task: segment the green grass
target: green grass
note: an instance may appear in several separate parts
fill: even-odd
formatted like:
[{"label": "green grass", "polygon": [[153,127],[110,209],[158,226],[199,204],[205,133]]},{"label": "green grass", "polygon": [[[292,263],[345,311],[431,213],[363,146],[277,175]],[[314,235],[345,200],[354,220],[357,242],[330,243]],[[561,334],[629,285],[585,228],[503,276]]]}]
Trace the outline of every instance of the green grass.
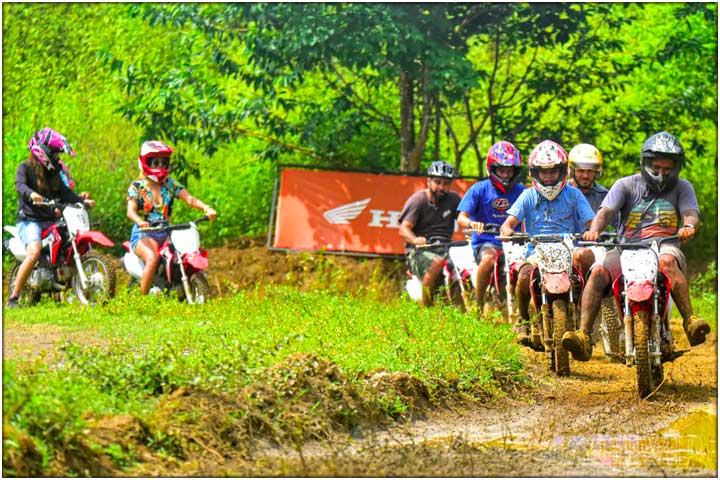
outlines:
[{"label": "green grass", "polygon": [[[44,303],[30,308],[5,311],[6,326],[16,324],[41,330],[52,324],[54,330],[77,341],[62,344],[63,360],[60,364],[44,358],[32,361],[4,360],[3,420],[33,438],[47,463],[53,448],[71,439],[86,426],[86,419],[128,413],[141,417],[151,412],[161,395],[188,386],[229,395],[264,379],[268,368],[296,353],[305,352],[335,363],[351,382],[359,384],[367,373],[377,369],[410,373],[424,382],[433,393],[441,384],[444,389],[471,394],[497,394],[507,385],[525,381],[519,347],[514,344],[510,326],[480,322],[449,307],[426,309],[408,301],[398,300],[389,304],[351,296],[339,297],[324,292],[302,293],[288,287],[269,287],[262,293],[246,291],[199,306],[181,304],[171,298],[130,296],[124,293],[101,308]],[[386,407],[390,416],[400,413],[408,406],[393,400]]]}]

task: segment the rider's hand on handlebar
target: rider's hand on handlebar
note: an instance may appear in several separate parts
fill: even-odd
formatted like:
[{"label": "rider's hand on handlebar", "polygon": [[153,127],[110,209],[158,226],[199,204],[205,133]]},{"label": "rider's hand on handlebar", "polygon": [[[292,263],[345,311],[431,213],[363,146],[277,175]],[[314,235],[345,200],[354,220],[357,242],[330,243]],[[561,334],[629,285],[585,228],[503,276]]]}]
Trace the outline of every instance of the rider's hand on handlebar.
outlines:
[{"label": "rider's hand on handlebar", "polygon": [[677,234],[683,244],[691,240],[695,235],[695,228],[693,227],[683,227],[678,230]]},{"label": "rider's hand on handlebar", "polygon": [[89,198],[85,198],[83,202],[88,208],[94,208],[96,204],[95,200],[93,200]]},{"label": "rider's hand on handlebar", "polygon": [[426,238],[422,236],[418,236],[413,239],[412,243],[414,246],[418,246],[427,244],[427,240]]},{"label": "rider's hand on handlebar", "polygon": [[138,227],[141,229],[149,228],[150,227],[150,223],[146,221],[142,220],[144,221],[137,222]]},{"label": "rider's hand on handlebar", "polygon": [[476,232],[481,233],[482,233],[484,226],[483,222],[471,221],[469,224],[470,229]]},{"label": "rider's hand on handlebar", "polygon": [[213,220],[217,218],[217,213],[212,207],[208,206],[204,209],[205,216],[206,215],[207,216],[209,220]]},{"label": "rider's hand on handlebar", "polygon": [[582,234],[583,240],[588,241],[597,242],[599,239],[600,233],[595,231],[588,230]]},{"label": "rider's hand on handlebar", "polygon": [[44,199],[43,199],[42,195],[39,194],[35,192],[31,192],[30,194],[30,198],[33,203],[36,203],[43,202]]},{"label": "rider's hand on handlebar", "polygon": [[502,226],[500,229],[500,236],[512,236],[514,233],[514,229],[506,226]]}]

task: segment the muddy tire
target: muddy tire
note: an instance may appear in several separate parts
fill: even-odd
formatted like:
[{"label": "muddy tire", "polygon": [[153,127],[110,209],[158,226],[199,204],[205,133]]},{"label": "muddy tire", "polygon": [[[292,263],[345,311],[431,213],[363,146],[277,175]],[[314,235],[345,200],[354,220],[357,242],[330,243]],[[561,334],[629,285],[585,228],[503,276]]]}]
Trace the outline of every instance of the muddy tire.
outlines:
[{"label": "muddy tire", "polygon": [[562,347],[562,337],[565,332],[570,320],[568,313],[568,304],[563,300],[555,300],[552,305],[553,317],[553,335],[555,366],[555,370],[558,376],[566,376],[570,374],[569,354],[567,350]]},{"label": "muddy tire", "polygon": [[600,319],[604,328],[600,330],[608,337],[602,339],[606,355],[613,358],[622,358],[624,355],[624,346],[621,342],[621,336],[622,328],[618,311],[613,298],[607,297],[602,300],[601,306]]},{"label": "muddy tire", "polygon": [[540,321],[542,325],[541,336],[543,344],[546,350],[546,354],[549,362],[548,366],[550,371],[556,371],[556,360],[553,349],[548,349],[548,344],[544,341],[548,338],[552,338],[552,333],[553,317],[550,305],[545,304],[541,306]]},{"label": "muddy tire", "polygon": [[[450,303],[461,311],[466,313],[465,300],[463,297],[462,290],[458,282],[452,282],[448,288],[448,296]],[[467,301],[472,301],[470,296]]]},{"label": "muddy tire", "polygon": [[[18,304],[21,306],[30,306],[37,302],[40,298],[40,293],[27,287],[27,283],[20,292],[18,300]],[[21,263],[22,262],[15,262],[10,272],[8,284],[8,297],[12,294],[17,276]]]},{"label": "muddy tire", "polygon": [[[636,364],[637,384],[639,396],[643,398],[647,397],[663,378],[657,378],[658,368],[653,368],[651,365],[648,342],[649,338],[649,321],[647,312],[643,311],[639,311],[634,314],[633,323],[633,334],[636,357]],[[662,369],[660,366],[659,371],[662,376]]]},{"label": "muddy tire", "polygon": [[81,261],[84,272],[90,282],[87,289],[83,291],[78,271],[74,274],[71,280],[72,294],[68,298],[69,302],[77,301],[82,304],[87,305],[92,305],[103,304],[115,296],[117,278],[114,264],[112,260],[104,254],[92,251],[81,256]]},{"label": "muddy tire", "polygon": [[189,277],[190,290],[195,304],[204,304],[210,297],[210,287],[207,278],[203,272],[198,272]]}]

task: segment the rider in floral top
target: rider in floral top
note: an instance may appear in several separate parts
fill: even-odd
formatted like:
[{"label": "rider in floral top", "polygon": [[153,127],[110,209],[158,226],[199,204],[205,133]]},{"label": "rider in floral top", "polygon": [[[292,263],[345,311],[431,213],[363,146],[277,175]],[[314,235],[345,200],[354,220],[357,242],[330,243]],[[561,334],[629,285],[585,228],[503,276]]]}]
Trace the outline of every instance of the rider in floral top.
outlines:
[{"label": "rider in floral top", "polygon": [[142,231],[141,229],[149,227],[150,223],[169,219],[172,213],[174,198],[179,198],[191,207],[203,210],[210,220],[214,220],[218,214],[215,210],[189,194],[185,187],[174,179],[169,177],[170,169],[170,155],[174,150],[160,141],[148,141],[143,143],[138,161],[143,174],[143,176],[132,183],[128,190],[127,203],[127,216],[134,224],[130,236],[131,249],[143,262],[145,266],[140,283],[141,294],[148,294],[160,259],[158,250],[168,237],[167,231]]}]

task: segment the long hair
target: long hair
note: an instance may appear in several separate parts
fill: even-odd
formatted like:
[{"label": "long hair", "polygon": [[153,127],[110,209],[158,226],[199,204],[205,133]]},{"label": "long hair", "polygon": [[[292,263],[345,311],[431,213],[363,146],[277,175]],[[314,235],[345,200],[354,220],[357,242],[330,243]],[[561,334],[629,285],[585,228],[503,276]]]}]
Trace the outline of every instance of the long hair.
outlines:
[{"label": "long hair", "polygon": [[29,164],[33,170],[37,179],[37,183],[38,193],[43,196],[49,198],[55,197],[60,190],[61,180],[58,169],[51,171],[47,170],[34,155],[30,154],[28,161]]}]

